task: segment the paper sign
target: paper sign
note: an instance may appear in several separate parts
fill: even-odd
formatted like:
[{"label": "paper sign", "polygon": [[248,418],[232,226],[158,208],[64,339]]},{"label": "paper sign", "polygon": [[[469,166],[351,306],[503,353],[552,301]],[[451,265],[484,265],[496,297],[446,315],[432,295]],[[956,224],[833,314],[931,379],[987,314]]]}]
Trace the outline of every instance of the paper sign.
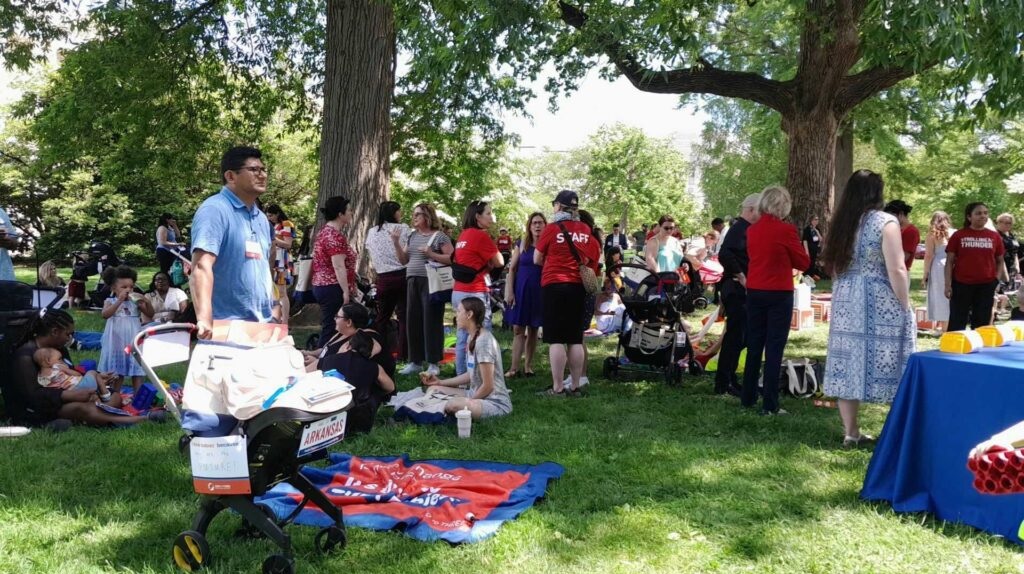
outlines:
[{"label": "paper sign", "polygon": [[347,417],[347,412],[342,412],[312,423],[305,428],[301,437],[299,450],[297,456],[301,457],[328,447],[343,440]]},{"label": "paper sign", "polygon": [[231,435],[222,437],[193,437],[190,442],[191,464],[194,490],[199,494],[214,495],[225,495],[250,494],[251,490],[246,452],[246,437],[238,435]]},{"label": "paper sign", "polygon": [[175,363],[188,362],[190,354],[190,332],[186,330],[157,333],[146,337],[143,341],[140,351],[145,362],[152,368]]}]

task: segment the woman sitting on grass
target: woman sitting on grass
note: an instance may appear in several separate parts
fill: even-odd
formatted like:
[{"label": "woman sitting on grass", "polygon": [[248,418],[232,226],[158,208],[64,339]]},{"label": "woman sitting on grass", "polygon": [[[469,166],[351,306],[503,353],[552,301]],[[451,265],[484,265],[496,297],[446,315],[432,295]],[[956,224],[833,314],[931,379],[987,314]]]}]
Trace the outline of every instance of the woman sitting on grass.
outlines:
[{"label": "woman sitting on grass", "polygon": [[72,422],[100,426],[115,424],[127,424],[145,421],[162,422],[165,418],[165,411],[151,411],[148,416],[125,417],[109,414],[94,405],[97,400],[113,407],[121,407],[122,401],[119,392],[106,392],[99,395],[89,390],[65,389],[41,386],[38,381],[40,371],[33,357],[37,350],[45,348],[58,349],[66,362],[69,356],[66,346],[75,328],[74,321],[71,315],[61,310],[47,310],[31,327],[23,340],[16,345],[13,360],[13,371],[10,381],[4,384],[4,397],[6,410],[15,423],[28,426],[43,426],[58,430],[65,430]]},{"label": "woman sitting on grass", "polygon": [[[470,297],[461,300],[456,309],[456,319],[458,327],[470,333],[467,345],[467,371],[453,378],[440,380],[435,374],[420,373],[422,385],[446,387],[443,391],[454,396],[446,403],[445,412],[451,414],[468,407],[474,419],[511,414],[512,406],[508,390],[505,386],[500,348],[495,338],[483,325],[486,311],[482,300]],[[458,387],[470,386],[466,391]]]},{"label": "woman sitting on grass", "polygon": [[346,381],[353,386],[353,405],[348,414],[348,432],[352,434],[369,432],[372,428],[375,417],[380,404],[386,401],[387,397],[395,391],[394,381],[372,357],[373,350],[379,347],[367,332],[355,332],[341,347],[338,353],[326,357],[321,363],[322,368],[326,370],[335,369],[344,376]]},{"label": "woman sitting on grass", "polygon": [[362,332],[370,336],[374,343],[373,348],[370,355],[375,362],[381,366],[389,377],[395,379],[395,361],[392,355],[383,351],[384,343],[382,335],[376,331],[367,328],[369,324],[369,313],[366,307],[358,303],[349,303],[342,306],[335,315],[335,332],[322,348],[311,351],[303,351],[305,358],[307,371],[320,370],[326,370],[324,362],[326,358],[339,352],[343,346],[356,334]]}]

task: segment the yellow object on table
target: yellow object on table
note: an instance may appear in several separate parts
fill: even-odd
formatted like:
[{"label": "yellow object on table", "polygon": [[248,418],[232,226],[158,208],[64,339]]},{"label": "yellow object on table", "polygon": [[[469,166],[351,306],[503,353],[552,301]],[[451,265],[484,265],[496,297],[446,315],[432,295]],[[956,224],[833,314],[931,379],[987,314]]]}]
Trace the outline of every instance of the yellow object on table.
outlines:
[{"label": "yellow object on table", "polygon": [[1004,324],[1014,330],[1015,336],[1015,340],[1020,341],[1024,340],[1024,321],[1016,320],[1008,321]]},{"label": "yellow object on table", "polygon": [[939,342],[939,351],[954,354],[966,354],[977,352],[985,345],[982,337],[977,331],[965,330],[960,331],[948,332],[942,335]]},{"label": "yellow object on table", "polygon": [[990,325],[988,326],[979,327],[976,331],[982,337],[985,347],[997,347],[1006,345],[1018,339],[1015,332],[1011,326],[1003,325]]}]

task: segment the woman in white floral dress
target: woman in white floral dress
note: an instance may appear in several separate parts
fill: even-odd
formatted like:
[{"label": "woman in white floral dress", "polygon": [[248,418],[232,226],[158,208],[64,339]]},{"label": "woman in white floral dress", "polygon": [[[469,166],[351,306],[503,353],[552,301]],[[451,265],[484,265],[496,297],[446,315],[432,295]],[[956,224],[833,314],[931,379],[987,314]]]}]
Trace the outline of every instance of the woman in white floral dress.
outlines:
[{"label": "woman in white floral dress", "polygon": [[834,277],[831,319],[824,380],[825,393],[839,398],[839,409],[845,433],[843,445],[848,448],[873,442],[873,437],[861,433],[858,424],[859,402],[892,402],[910,354],[915,351],[916,335],[913,313],[909,298],[909,276],[903,258],[899,225],[895,217],[883,212],[883,182],[880,176],[865,169],[852,174],[833,217],[823,256],[827,271]]}]

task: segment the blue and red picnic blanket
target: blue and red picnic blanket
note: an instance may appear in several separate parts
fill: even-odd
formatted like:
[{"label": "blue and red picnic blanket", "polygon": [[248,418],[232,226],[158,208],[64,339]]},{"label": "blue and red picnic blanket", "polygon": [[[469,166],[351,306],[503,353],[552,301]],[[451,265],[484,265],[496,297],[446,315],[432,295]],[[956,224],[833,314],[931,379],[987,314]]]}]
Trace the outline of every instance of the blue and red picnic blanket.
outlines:
[{"label": "blue and red picnic blanket", "polygon": [[[493,535],[504,521],[514,519],[545,495],[548,482],[562,476],[564,468],[557,463],[545,462],[538,465],[516,465],[484,461],[430,460],[412,461],[406,455],[387,457],[360,457],[344,454],[330,454],[331,465],[325,468],[305,467],[301,472],[323,491],[334,504],[343,510],[346,525],[378,530],[400,529],[409,536],[424,541],[444,540],[453,543],[477,542]],[[302,494],[286,483],[281,483],[256,501],[272,509],[279,518],[288,517],[302,500]],[[297,516],[296,523],[313,526],[329,526],[333,521],[311,503]]]}]

